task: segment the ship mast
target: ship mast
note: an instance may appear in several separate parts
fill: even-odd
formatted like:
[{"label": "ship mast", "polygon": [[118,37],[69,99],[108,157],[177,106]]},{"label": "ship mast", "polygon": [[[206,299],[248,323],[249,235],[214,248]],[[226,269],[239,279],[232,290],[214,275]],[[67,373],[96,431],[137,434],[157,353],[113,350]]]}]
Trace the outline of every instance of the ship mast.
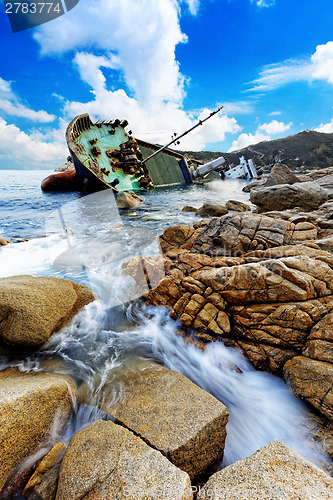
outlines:
[{"label": "ship mast", "polygon": [[161,152],[169,146],[177,141],[199,126],[216,114],[220,112],[222,110],[223,106],[221,106],[216,110],[210,113],[211,114],[204,119],[202,120],[198,120],[200,121],[182,134],[175,137],[167,144],[163,146],[152,154],[142,161],[142,163],[146,163],[147,161],[155,156]]}]

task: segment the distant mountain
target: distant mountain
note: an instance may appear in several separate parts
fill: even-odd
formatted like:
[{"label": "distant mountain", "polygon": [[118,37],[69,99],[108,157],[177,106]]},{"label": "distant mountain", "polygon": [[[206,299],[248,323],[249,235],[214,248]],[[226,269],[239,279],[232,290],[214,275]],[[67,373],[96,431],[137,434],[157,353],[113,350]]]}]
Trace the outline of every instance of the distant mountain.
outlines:
[{"label": "distant mountain", "polygon": [[202,151],[203,152],[186,152],[191,156],[201,161],[206,162],[223,155],[227,157],[229,164],[233,163],[238,164],[240,155],[247,159],[252,158],[257,166],[268,166],[278,161],[287,164],[291,169],[325,168],[333,165],[333,133],[329,134],[306,130],[297,134],[289,136],[285,138],[269,141],[264,141],[230,153]]}]

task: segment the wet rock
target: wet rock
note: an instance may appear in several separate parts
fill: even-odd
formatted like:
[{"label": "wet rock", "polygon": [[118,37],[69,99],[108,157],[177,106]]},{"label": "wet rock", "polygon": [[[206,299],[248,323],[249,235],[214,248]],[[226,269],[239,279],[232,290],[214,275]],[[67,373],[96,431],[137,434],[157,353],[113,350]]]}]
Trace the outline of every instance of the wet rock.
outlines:
[{"label": "wet rock", "polygon": [[297,356],[288,361],[284,367],[284,375],[285,379],[290,385],[294,393],[301,398],[305,400],[327,417],[333,420],[333,364],[331,363],[310,359],[304,356]]},{"label": "wet rock", "polygon": [[8,369],[0,373],[0,426],[1,430],[0,439],[1,452],[0,457],[0,492],[18,466],[27,458],[53,443],[57,436],[61,435],[69,419],[76,396],[76,388],[72,380],[68,377],[40,372],[33,374],[23,374],[16,370]]},{"label": "wet rock", "polygon": [[196,229],[201,229],[207,225],[207,223],[211,220],[209,219],[202,219],[193,223],[193,228]]},{"label": "wet rock", "polygon": [[40,462],[36,470],[28,482],[23,491],[23,495],[29,500],[55,500],[57,490],[59,473],[61,464],[66,448],[65,443],[61,442],[53,446],[49,452]]},{"label": "wet rock", "polygon": [[194,207],[190,206],[187,205],[182,208],[182,212],[195,212],[198,210]]},{"label": "wet rock", "polygon": [[228,200],[226,204],[226,206],[227,210],[234,211],[238,212],[251,211],[251,207],[248,205],[242,202],[234,200]]},{"label": "wet rock", "polygon": [[189,226],[181,224],[182,225],[177,225],[168,227],[159,238],[159,242],[161,247],[162,252],[165,253],[173,248],[178,248],[183,247],[186,245],[191,245],[192,240],[196,233],[196,230]]},{"label": "wet rock", "polygon": [[68,323],[81,308],[98,297],[87,287],[68,280],[51,277],[36,277],[23,275],[0,279],[0,338],[6,344],[11,346],[16,345],[27,347],[38,347],[44,344],[53,333],[59,330]]},{"label": "wet rock", "polygon": [[116,204],[117,208],[124,209],[130,209],[135,208],[140,205],[140,203],[144,200],[132,191],[128,192],[119,191],[117,194]]},{"label": "wet rock", "polygon": [[198,215],[202,217],[219,217],[228,213],[228,209],[224,206],[217,204],[208,203],[204,203],[200,208],[196,210],[196,215]]},{"label": "wet rock", "polygon": [[138,437],[128,430],[110,421],[99,420],[75,434],[69,444],[62,463],[56,499],[61,500],[98,499],[143,499],[190,500],[192,497],[190,480],[187,474],[174,466],[159,452],[151,448]]},{"label": "wet rock", "polygon": [[269,175],[265,182],[264,186],[271,186],[281,184],[293,184],[301,181],[301,180],[291,171],[287,165],[278,163],[273,166]]},{"label": "wet rock", "polygon": [[[328,418],[313,412],[307,411],[306,413],[306,417],[304,420],[304,425],[305,425],[307,434],[313,437],[316,442],[319,442],[324,452],[333,460],[333,421],[329,420]],[[333,462],[325,460],[320,466],[332,476],[332,472]]]},{"label": "wet rock", "polygon": [[315,210],[322,204],[328,200],[328,194],[326,190],[321,187],[318,183],[310,182],[305,183],[285,184],[263,187],[251,191],[250,198],[251,202],[258,206],[258,212],[264,212],[272,210],[283,210],[295,207],[300,207],[304,210]]},{"label": "wet rock", "polygon": [[[138,435],[149,445],[163,453],[173,464],[189,474],[192,479],[207,473],[212,464],[222,459],[226,434],[226,426],[228,418],[228,410],[220,401],[201,389],[184,376],[154,363],[142,363],[124,372],[120,372],[121,382],[114,375],[103,388],[98,406],[104,411],[115,417],[118,422]],[[86,386],[80,389],[80,401],[89,403],[89,393]],[[114,396],[115,387],[121,383],[121,392],[118,398]]]},{"label": "wet rock", "polygon": [[6,246],[8,244],[12,243],[11,241],[5,238],[0,238],[0,247],[2,246]]},{"label": "wet rock", "polygon": [[327,474],[283,444],[277,441],[273,441],[252,455],[229,466],[214,474],[202,489],[197,497],[198,500],[209,498],[216,500],[236,498],[246,500],[250,499],[257,500],[266,500],[287,498],[298,499],[331,499],[333,495],[333,481]]},{"label": "wet rock", "polygon": [[[286,349],[256,341],[252,342],[247,340],[240,339],[236,341],[236,345],[231,346],[236,348],[240,347],[242,351],[257,370],[274,373],[275,375],[282,376],[283,374],[283,367],[286,362],[297,354],[295,351]],[[237,328],[237,334],[239,331]]]}]

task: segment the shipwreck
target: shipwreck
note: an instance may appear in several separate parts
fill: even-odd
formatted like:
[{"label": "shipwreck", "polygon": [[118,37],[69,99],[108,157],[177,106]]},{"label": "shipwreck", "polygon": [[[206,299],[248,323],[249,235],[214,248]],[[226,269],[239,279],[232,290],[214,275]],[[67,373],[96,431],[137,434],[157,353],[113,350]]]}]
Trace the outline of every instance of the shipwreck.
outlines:
[{"label": "shipwreck", "polygon": [[67,171],[54,174],[43,180],[41,187],[44,191],[72,189],[85,189],[92,191],[110,188],[114,191],[130,191],[139,192],[161,187],[184,186],[207,178],[212,171],[218,172],[222,178],[256,177],[257,173],[253,163],[249,164],[243,159],[240,168],[225,168],[226,158],[223,156],[204,164],[186,159],[184,155],[168,148],[174,143],[178,144],[180,139],[219,112],[223,108],[219,108],[180,135],[175,135],[169,143],[162,147],[133,137],[131,131],[126,131],[128,124],[127,120],[112,120],[93,123],[88,114],[82,114],[74,118],[67,127],[66,134],[66,139],[70,154],[70,166]]}]

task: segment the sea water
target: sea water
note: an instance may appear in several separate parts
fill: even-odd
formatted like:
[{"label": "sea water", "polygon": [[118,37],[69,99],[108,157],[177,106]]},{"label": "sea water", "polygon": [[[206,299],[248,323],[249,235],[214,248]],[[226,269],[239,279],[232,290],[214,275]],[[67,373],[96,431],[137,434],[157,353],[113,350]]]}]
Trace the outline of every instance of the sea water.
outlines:
[{"label": "sea water", "polygon": [[[114,205],[114,195],[109,190],[94,194],[80,193],[42,193],[39,182],[49,173],[44,171],[0,171],[0,236],[20,242],[0,248],[0,277],[22,274],[67,278],[89,286],[98,293],[99,299],[85,307],[66,328],[53,336],[43,348],[28,357],[9,358],[3,355],[0,359],[0,368],[16,366],[25,371],[49,370],[71,375],[78,385],[98,377],[99,383],[93,395],[93,402],[97,403],[105,382],[120,368],[140,366],[142,361],[155,361],[184,375],[225,404],[230,412],[223,465],[228,465],[251,454],[274,439],[281,441],[314,463],[323,462],[323,453],[310,436],[311,426],[306,417],[306,408],[295,398],[282,380],[270,374],[256,371],[240,352],[219,343],[212,343],[203,351],[187,343],[176,332],[180,324],[170,319],[166,307],[139,306],[132,300],[138,298],[145,289],[137,290],[132,277],[122,275],[121,267],[123,260],[136,255],[155,255],[160,252],[156,237],[172,224],[192,224],[196,219],[194,214],[180,211],[185,204],[200,207],[204,201],[223,204],[231,198],[249,203],[247,194],[242,192],[243,181],[217,181],[207,184],[180,189],[154,191],[144,195],[142,204],[131,211],[118,211]],[[66,435],[67,439],[84,425],[102,417],[103,413],[93,406],[80,405],[75,411]],[[117,385],[110,397],[122,397]]]}]

